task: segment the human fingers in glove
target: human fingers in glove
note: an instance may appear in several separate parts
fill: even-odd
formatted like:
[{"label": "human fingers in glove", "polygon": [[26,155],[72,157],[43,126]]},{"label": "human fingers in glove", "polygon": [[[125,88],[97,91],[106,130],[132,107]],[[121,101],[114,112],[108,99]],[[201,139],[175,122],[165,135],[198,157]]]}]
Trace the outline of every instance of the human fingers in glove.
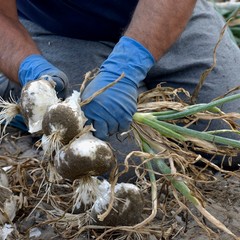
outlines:
[{"label": "human fingers in glove", "polygon": [[82,94],[82,101],[94,94],[95,92],[111,83],[119,77],[123,72],[125,76],[113,86],[109,88],[95,98],[87,105],[83,106],[83,110],[90,123],[92,123],[94,128],[96,129],[95,136],[101,139],[107,139],[108,135],[113,133],[125,131],[129,129],[133,114],[136,112],[137,105],[138,89],[140,82],[145,78],[147,73],[154,63],[153,55],[142,45],[133,39],[125,36],[123,36],[115,47],[110,55],[102,65],[99,73],[94,80],[91,81]]},{"label": "human fingers in glove", "polygon": [[52,80],[56,83],[55,89],[57,93],[59,98],[65,98],[68,84],[68,79],[64,72],[61,71],[50,63],[44,57],[39,54],[32,54],[24,59],[21,63],[19,68],[18,75],[19,80],[22,86],[24,86],[30,81],[38,79],[42,77],[47,80]]},{"label": "human fingers in glove", "polygon": [[[116,79],[124,72],[125,77],[116,84],[95,98],[88,104],[83,107],[86,116],[96,129],[95,135],[102,139],[106,139],[108,135],[115,132],[127,130],[132,120],[132,115],[136,112],[137,90],[140,82],[144,80],[148,72],[154,63],[154,59],[157,60],[162,56],[177,39],[184,29],[192,13],[197,0],[175,1],[161,1],[150,0],[146,1],[139,1],[135,10],[131,21],[128,28],[125,33],[125,36],[121,38],[106,61],[101,66],[99,75],[89,84],[82,95],[82,99],[84,100],[98,90]],[[175,8],[180,9],[170,20],[169,17],[173,14],[172,9]]]},{"label": "human fingers in glove", "polygon": [[[61,71],[57,68],[55,67],[40,55],[39,54],[35,54],[27,57],[22,61],[19,68],[18,76],[21,86],[25,86],[28,82],[36,80],[41,78],[50,81],[54,81],[55,85],[55,89],[59,98],[65,98],[67,90],[68,80],[66,75]],[[28,131],[28,127],[27,127],[23,118],[22,115],[18,114],[10,123],[10,125],[20,129],[23,131]]]}]

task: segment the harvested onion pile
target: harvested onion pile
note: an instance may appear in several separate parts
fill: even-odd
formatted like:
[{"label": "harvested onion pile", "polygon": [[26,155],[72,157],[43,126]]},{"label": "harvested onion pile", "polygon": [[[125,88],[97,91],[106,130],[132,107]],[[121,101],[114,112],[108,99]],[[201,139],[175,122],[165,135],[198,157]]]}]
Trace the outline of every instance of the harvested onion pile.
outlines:
[{"label": "harvested onion pile", "polygon": [[51,156],[55,156],[55,162],[60,174],[64,177],[69,179],[74,180],[82,176],[100,175],[109,171],[113,164],[114,158],[110,147],[104,142],[94,137],[91,133],[92,128],[88,127],[84,128],[86,120],[80,106],[80,93],[74,90],[72,95],[63,101],[57,98],[56,92],[54,88],[54,83],[43,79],[38,80],[29,82],[22,90],[19,102],[7,102],[2,99],[0,106],[2,110],[0,115],[1,123],[5,122],[5,125],[9,124],[14,117],[18,114],[22,114],[27,125],[30,133],[38,133],[42,134],[42,145],[45,152]]},{"label": "harvested onion pile", "polygon": [[[49,165],[53,160],[55,168],[50,167],[50,176],[59,175],[63,178],[78,183],[72,198],[73,204],[72,213],[79,213],[87,210],[92,211],[92,216],[97,224],[124,224],[130,208],[136,207],[136,214],[134,218],[126,221],[128,225],[137,223],[140,219],[140,217],[143,207],[143,203],[139,189],[135,186],[130,184],[115,188],[116,198],[126,198],[126,204],[122,205],[117,201],[114,202],[114,209],[106,220],[102,222],[98,220],[97,215],[102,213],[109,202],[111,192],[110,182],[98,180],[97,176],[100,176],[110,172],[115,164],[115,158],[110,146],[105,142],[93,136],[92,132],[94,129],[90,126],[84,126],[87,120],[82,111],[80,105],[81,100],[79,92],[73,91],[72,95],[67,98],[63,101],[58,98],[52,82],[43,79],[39,79],[28,83],[22,90],[21,98],[18,103],[14,102],[6,102],[2,98],[0,106],[2,110],[0,114],[1,123],[5,122],[5,127],[18,114],[22,114],[27,125],[30,133],[37,133],[41,135],[41,145],[44,151],[44,158],[49,157]],[[96,206],[104,200],[105,205],[101,207],[101,212],[96,211]],[[123,216],[122,220],[117,221],[119,214]],[[55,169],[58,174],[54,173]]]}]

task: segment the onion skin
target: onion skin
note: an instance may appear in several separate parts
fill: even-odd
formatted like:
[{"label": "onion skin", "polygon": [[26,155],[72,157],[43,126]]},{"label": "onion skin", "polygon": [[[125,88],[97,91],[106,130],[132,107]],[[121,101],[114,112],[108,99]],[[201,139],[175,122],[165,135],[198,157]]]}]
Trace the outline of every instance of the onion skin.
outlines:
[{"label": "onion skin", "polygon": [[0,225],[13,220],[15,218],[17,209],[16,201],[15,197],[13,193],[9,188],[2,186],[0,186],[0,206],[1,210],[5,213],[0,212]]},{"label": "onion skin", "polygon": [[5,188],[9,187],[9,184],[8,177],[5,171],[1,168],[0,169],[0,186],[7,187]]},{"label": "onion skin", "polygon": [[90,133],[86,133],[81,136],[72,142],[67,147],[62,149],[57,153],[54,159],[54,164],[58,173],[64,178],[71,180],[79,179],[84,176],[100,176],[110,171],[113,166],[115,162],[113,153],[110,147],[103,141],[96,138]]},{"label": "onion skin", "polygon": [[125,183],[120,183],[115,186],[114,195],[115,199],[114,200],[113,207],[110,212],[103,221],[100,221],[97,216],[105,212],[109,203],[110,197],[111,192],[110,191],[104,196],[96,200],[91,210],[91,216],[93,220],[93,224],[104,226],[131,226],[136,224],[142,221],[142,215],[144,204],[143,197],[139,188],[133,184]]}]

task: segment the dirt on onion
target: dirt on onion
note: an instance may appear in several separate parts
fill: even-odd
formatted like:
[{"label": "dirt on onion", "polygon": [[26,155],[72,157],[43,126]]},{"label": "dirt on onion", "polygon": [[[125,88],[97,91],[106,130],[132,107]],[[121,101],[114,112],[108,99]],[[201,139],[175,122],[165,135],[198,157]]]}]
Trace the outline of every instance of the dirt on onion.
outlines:
[{"label": "dirt on onion", "polygon": [[56,104],[51,105],[46,113],[45,113],[43,121],[43,131],[45,135],[58,134],[63,144],[67,144],[71,140],[79,133],[81,132],[86,121],[86,119],[81,109],[79,104],[80,100],[80,93],[74,90],[73,94],[64,101]]},{"label": "dirt on onion", "polygon": [[106,211],[109,204],[111,193],[110,189],[104,196],[98,198],[95,202],[91,210],[91,215],[93,223],[94,224],[105,226],[129,226],[134,225],[141,222],[144,203],[143,197],[140,190],[136,185],[128,183],[120,183],[115,186],[114,191],[114,200],[112,208],[110,212],[103,221],[100,221],[98,216]]},{"label": "dirt on onion", "polygon": [[100,176],[104,174],[109,172],[113,166],[115,162],[113,153],[111,149],[107,143],[93,136],[91,132],[88,132],[76,139],[67,146],[59,151],[56,155],[54,160],[54,164],[56,168],[58,173],[63,177],[67,179],[74,180],[84,176]]}]

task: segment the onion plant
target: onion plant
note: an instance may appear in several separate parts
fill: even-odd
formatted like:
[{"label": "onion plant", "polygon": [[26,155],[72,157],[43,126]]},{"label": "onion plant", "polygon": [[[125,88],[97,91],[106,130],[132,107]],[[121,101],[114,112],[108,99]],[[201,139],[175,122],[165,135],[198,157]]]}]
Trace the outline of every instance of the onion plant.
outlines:
[{"label": "onion plant", "polygon": [[[157,166],[157,171],[167,179],[173,187],[189,201],[211,222],[220,229],[231,235],[236,239],[238,239],[225,225],[220,222],[205,209],[200,199],[191,189],[186,179],[191,179],[191,177],[184,175],[185,171],[184,167],[188,168],[188,165],[183,165],[187,162],[186,158],[189,158],[189,164],[195,162],[191,159],[205,159],[198,153],[194,153],[195,148],[201,152],[210,153],[214,149],[214,154],[219,155],[236,154],[240,152],[240,141],[234,139],[216,135],[216,132],[222,132],[221,129],[218,131],[205,131],[201,132],[196,130],[191,129],[182,123],[189,123],[193,119],[197,120],[203,117],[214,115],[216,119],[220,120],[224,119],[232,128],[223,130],[223,132],[233,132],[239,134],[238,126],[236,122],[234,129],[230,123],[229,118],[233,121],[240,118],[240,114],[228,114],[225,120],[224,114],[217,106],[236,100],[240,98],[240,93],[223,97],[209,103],[190,105],[182,104],[182,108],[176,109],[172,109],[173,104],[170,104],[170,110],[167,106],[167,101],[164,109],[159,111],[153,111],[149,112],[143,108],[138,112],[134,114],[132,127],[137,140],[142,150],[152,155],[151,163]],[[183,169],[183,174],[178,173],[175,167],[171,165],[170,161],[173,160],[173,165],[178,163],[185,158],[185,163],[180,163],[180,170]],[[157,98],[153,98],[160,102],[162,101]],[[150,99],[153,99],[152,94]]]}]

